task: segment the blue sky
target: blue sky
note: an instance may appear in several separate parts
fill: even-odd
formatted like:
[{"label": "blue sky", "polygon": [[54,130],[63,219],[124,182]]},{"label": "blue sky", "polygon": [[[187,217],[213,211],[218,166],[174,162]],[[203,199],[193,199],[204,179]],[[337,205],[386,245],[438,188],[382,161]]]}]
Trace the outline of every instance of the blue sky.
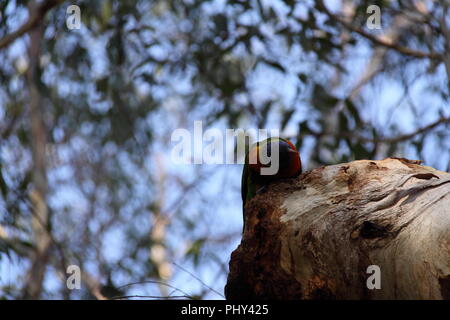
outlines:
[{"label": "blue sky", "polygon": [[[185,211],[188,217],[202,225],[189,236],[176,220],[169,230],[168,241],[174,252],[173,261],[184,269],[171,265],[174,275],[167,283],[189,293],[195,293],[204,289],[206,285],[221,293],[226,282],[226,274],[221,272],[220,265],[212,262],[195,267],[191,262],[184,259],[185,250],[195,236],[219,237],[223,235],[235,234],[228,242],[220,246],[220,252],[215,252],[226,262],[240,241],[239,233],[242,228],[242,207],[240,195],[241,164],[218,165],[177,165],[172,162],[171,153],[174,144],[169,142],[170,133],[181,127],[191,130],[195,120],[201,120],[205,110],[215,107],[213,100],[203,108],[187,115],[182,93],[193,89],[185,79],[175,79],[174,88],[157,90],[156,94],[161,96],[163,102],[161,110],[155,115],[147,119],[148,126],[152,128],[156,138],[151,150],[145,150],[148,161],[145,170],[151,175],[155,174],[155,164],[159,158],[167,173],[180,177],[188,183],[202,170],[214,171],[214,175],[209,178],[190,195],[191,199],[186,205]],[[414,83],[410,92],[411,98],[419,108],[417,117],[406,100],[397,104],[403,94],[402,89],[392,78],[382,77],[374,86],[365,88],[362,93],[368,102],[361,110],[363,118],[382,127],[394,121],[404,134],[438,119],[440,109],[450,115],[450,105],[445,106],[438,95],[426,89],[429,77]],[[279,105],[290,106],[296,97],[297,71],[301,70],[310,75],[321,71],[314,69],[315,65],[306,61],[298,62],[297,57],[303,53],[300,47],[295,48],[288,54],[281,43],[274,41],[272,54],[283,57],[283,62],[290,67],[290,73],[285,74],[261,64],[247,82],[255,103],[275,99]],[[352,51],[348,63],[349,74],[345,76],[344,85],[336,90],[336,96],[345,97],[359,78],[368,63],[370,51],[363,45]],[[82,216],[86,211],[87,203],[74,184],[69,182],[58,186],[49,200],[52,207],[57,208],[68,204]],[[91,49],[91,58],[94,62],[92,73],[94,77],[100,77],[108,66],[105,62],[105,42],[91,37],[86,29],[82,29],[87,46]],[[445,170],[450,158],[449,150],[439,150],[435,140],[428,138],[425,149],[425,164]],[[119,259],[125,249],[123,229],[117,228],[106,235],[104,251],[111,262]],[[1,259],[0,264],[0,285],[15,283],[23,274],[24,267],[15,260]],[[134,189],[137,198],[144,198],[151,191],[141,171],[133,166],[124,156],[121,163],[135,182]],[[297,133],[297,122],[314,117],[306,102],[301,104],[283,134],[289,136]],[[49,174],[49,181],[67,181],[73,173],[70,166],[56,166]],[[84,153],[89,145],[81,138],[74,142],[70,148],[59,147],[58,152],[60,158],[70,158],[73,149]],[[160,294],[159,290],[154,284],[135,285],[129,294]],[[313,144],[306,140],[301,152],[304,169],[312,169],[309,158]],[[7,145],[0,149],[0,159],[5,162],[13,161],[13,145]],[[24,41],[19,40],[7,51],[11,56],[20,57],[24,52]],[[53,271],[46,280],[46,288],[58,288],[61,282]],[[275,110],[265,129],[278,128],[279,116]],[[166,196],[166,207],[170,207],[180,194],[176,190]],[[446,80],[445,70],[441,65],[431,77]],[[246,129],[254,126],[254,119],[243,119],[238,127]],[[418,158],[415,150],[408,148],[400,155],[409,158]],[[120,274],[117,283],[124,285],[135,281]],[[215,122],[214,127],[225,133],[226,125],[223,121]],[[222,10],[224,1],[217,1],[209,10]],[[212,290],[205,298],[216,299],[223,298]],[[145,94],[149,88],[144,83],[136,94]],[[90,272],[96,273],[95,265],[87,263]],[[139,221],[143,228],[148,228],[149,221]],[[73,87],[63,85],[59,89],[70,91]],[[166,188],[177,188],[172,182],[167,182]],[[265,50],[255,41],[255,50]],[[164,47],[158,47],[159,54],[165,55]],[[26,18],[20,14],[17,23]],[[1,207],[0,214],[8,214]],[[0,110],[0,120],[5,116]],[[23,159],[25,165],[31,159]],[[212,200],[204,203],[203,198]],[[156,190],[160,190],[162,186],[156,186]]]}]

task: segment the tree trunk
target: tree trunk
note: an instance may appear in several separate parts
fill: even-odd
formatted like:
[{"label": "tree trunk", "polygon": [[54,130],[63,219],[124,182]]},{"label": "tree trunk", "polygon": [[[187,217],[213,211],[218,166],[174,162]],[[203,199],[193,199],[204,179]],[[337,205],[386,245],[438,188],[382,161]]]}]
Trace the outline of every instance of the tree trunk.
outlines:
[{"label": "tree trunk", "polygon": [[[40,20],[34,28],[30,30],[29,56],[29,67],[27,71],[27,78],[29,89],[29,98],[31,137],[31,142],[33,165],[33,188],[30,193],[30,198],[32,205],[32,212],[31,223],[34,235],[35,249],[31,257],[31,261],[23,291],[23,299],[39,299],[41,295],[51,246],[49,210],[47,204],[47,193],[48,187],[46,165],[46,130],[44,120],[44,111],[42,97],[39,90],[39,61],[41,53],[41,46],[44,30],[44,26]],[[37,6],[36,2],[30,2],[30,15],[32,15]]]},{"label": "tree trunk", "polygon": [[229,277],[225,291],[227,299],[263,298],[280,299],[450,299],[450,173],[439,171],[427,166],[421,166],[419,161],[389,158],[381,161],[364,160],[314,169],[296,178],[272,184],[248,203],[245,210],[246,226],[241,243],[231,256]]}]

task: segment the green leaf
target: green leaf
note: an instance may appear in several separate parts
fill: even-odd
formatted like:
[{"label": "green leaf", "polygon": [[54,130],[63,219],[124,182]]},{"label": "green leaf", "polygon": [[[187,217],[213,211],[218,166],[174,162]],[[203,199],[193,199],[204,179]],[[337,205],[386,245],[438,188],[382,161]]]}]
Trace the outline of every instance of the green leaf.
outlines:
[{"label": "green leaf", "polygon": [[347,116],[342,112],[339,112],[338,116],[339,122],[339,131],[342,132],[349,132],[349,128]]},{"label": "green leaf", "polygon": [[362,125],[362,121],[360,117],[359,112],[357,108],[353,102],[349,99],[347,99],[346,98],[345,103],[347,109],[353,117],[355,121],[356,126],[359,127]]},{"label": "green leaf", "polygon": [[297,75],[299,79],[302,83],[306,83],[308,78],[307,75],[303,73],[300,73]]},{"label": "green leaf", "polygon": [[309,127],[308,122],[309,121],[305,120],[299,123],[299,133],[302,137],[303,136],[314,133],[313,132]]},{"label": "green leaf", "polygon": [[295,109],[291,109],[289,110],[284,110],[281,122],[281,130],[283,130],[291,118],[294,113],[295,113]]},{"label": "green leaf", "polygon": [[101,92],[104,93],[106,93],[108,89],[109,85],[109,79],[108,77],[104,77],[99,79],[96,81],[96,89]]},{"label": "green leaf", "polygon": [[5,197],[6,197],[8,191],[8,187],[5,180],[4,179],[2,172],[2,164],[0,161],[0,190],[4,198]]},{"label": "green leaf", "polygon": [[352,150],[356,160],[366,159],[370,159],[371,157],[371,152],[368,150],[366,148],[363,144],[358,142],[353,146]]},{"label": "green leaf", "polygon": [[311,100],[314,107],[322,111],[328,111],[332,108],[337,104],[339,100],[334,96],[328,93],[324,87],[321,84],[315,83],[312,94]]},{"label": "green leaf", "polygon": [[186,253],[186,257],[189,257],[193,259],[193,262],[196,267],[198,265],[202,247],[205,243],[205,239],[204,238],[200,238],[196,240],[195,240],[187,250]]}]

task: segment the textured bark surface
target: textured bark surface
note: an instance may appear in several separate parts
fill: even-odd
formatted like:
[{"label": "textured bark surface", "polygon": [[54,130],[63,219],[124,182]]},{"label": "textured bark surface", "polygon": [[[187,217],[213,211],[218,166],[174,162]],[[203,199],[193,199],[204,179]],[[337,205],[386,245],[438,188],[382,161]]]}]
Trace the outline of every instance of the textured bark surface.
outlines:
[{"label": "textured bark surface", "polygon": [[[305,173],[297,178],[274,183],[248,203],[246,209],[246,226],[241,243],[231,256],[229,276],[225,292],[228,299],[262,298],[283,299],[450,299],[450,173],[439,171],[427,166],[421,166],[418,161],[391,158],[379,161],[364,160],[319,168]],[[372,275],[366,271],[369,265],[380,266],[381,289],[367,289],[367,279]]]}]

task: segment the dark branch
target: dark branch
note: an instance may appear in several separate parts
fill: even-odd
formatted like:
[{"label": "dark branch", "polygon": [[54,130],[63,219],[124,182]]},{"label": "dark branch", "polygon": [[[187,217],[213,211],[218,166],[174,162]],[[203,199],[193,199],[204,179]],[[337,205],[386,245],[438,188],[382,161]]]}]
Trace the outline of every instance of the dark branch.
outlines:
[{"label": "dark branch", "polygon": [[442,55],[434,52],[426,52],[410,49],[410,48],[398,45],[390,41],[382,39],[378,37],[366,32],[362,29],[355,26],[329,11],[329,10],[324,4],[322,0],[318,0],[318,7],[331,19],[337,21],[350,31],[357,33],[367,39],[376,44],[395,50],[400,53],[417,58],[423,59],[424,58],[434,59],[441,60],[443,59]]},{"label": "dark branch", "polygon": [[[415,131],[410,133],[392,137],[386,137],[370,138],[362,136],[354,132],[344,132],[337,134],[339,137],[348,138],[352,139],[353,138],[361,142],[384,143],[394,143],[403,141],[408,140],[418,135],[426,133],[442,124],[450,124],[450,117],[448,118],[443,117],[433,122],[426,126],[418,129]],[[315,131],[310,128],[309,129],[312,135],[316,137],[327,136],[331,133]]]},{"label": "dark branch", "polygon": [[[450,118],[445,118],[443,117],[432,123],[424,127],[420,128],[413,132],[394,137],[378,138],[368,138],[360,136],[356,136],[360,141],[365,142],[374,142],[393,143],[408,140],[416,136],[427,132],[442,124],[449,123],[450,123]],[[353,132],[352,135],[354,135]]]},{"label": "dark branch", "polygon": [[28,20],[20,27],[15,31],[3,37],[0,41],[0,50],[6,47],[20,37],[38,25],[38,24],[43,18],[48,11],[62,2],[64,0],[47,0],[40,4],[32,11]]}]

